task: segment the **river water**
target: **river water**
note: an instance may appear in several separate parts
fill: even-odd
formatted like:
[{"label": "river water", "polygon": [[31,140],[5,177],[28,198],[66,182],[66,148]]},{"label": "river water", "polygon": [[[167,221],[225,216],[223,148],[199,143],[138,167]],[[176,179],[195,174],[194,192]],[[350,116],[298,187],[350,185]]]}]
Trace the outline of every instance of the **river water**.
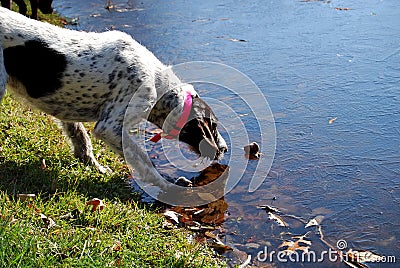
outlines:
[{"label": "river water", "polygon": [[[298,217],[305,222],[319,215],[325,240],[334,245],[340,240],[345,240],[348,248],[368,250],[387,256],[396,256],[397,264],[372,264],[371,267],[398,267],[400,260],[400,16],[400,8],[396,0],[344,1],[297,1],[293,0],[239,1],[228,0],[218,1],[113,1],[113,9],[105,10],[106,1],[87,1],[70,0],[54,2],[56,10],[79,24],[70,27],[81,30],[100,31],[115,29],[127,32],[150,50],[163,62],[170,65],[191,61],[214,61],[234,67],[253,80],[267,99],[275,119],[277,143],[273,165],[265,181],[257,191],[248,194],[246,177],[225,197],[228,207],[224,225],[224,242],[241,251],[251,255],[255,266],[271,265],[269,260],[255,260],[258,252],[266,248],[277,251],[284,240],[294,240],[293,236],[306,234],[313,243],[310,249],[320,252],[328,248],[319,239],[318,231],[305,227]],[[279,227],[258,205],[269,205],[277,208],[290,227]],[[243,107],[243,120],[248,122],[248,133],[256,141],[258,128],[252,126],[253,119]],[[198,90],[203,95],[227,101],[225,94],[202,88]],[[294,262],[282,264],[274,258],[274,266],[315,267],[315,263]],[[340,267],[346,265],[325,260],[320,266]],[[256,159],[248,165],[249,173],[256,164]],[[232,106],[238,103],[233,96],[228,99]]]}]

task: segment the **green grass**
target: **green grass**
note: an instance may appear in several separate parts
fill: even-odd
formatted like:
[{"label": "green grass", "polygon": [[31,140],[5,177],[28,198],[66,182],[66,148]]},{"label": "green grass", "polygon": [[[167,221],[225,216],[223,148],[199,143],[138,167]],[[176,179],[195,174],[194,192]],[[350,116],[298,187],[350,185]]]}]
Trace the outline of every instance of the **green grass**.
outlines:
[{"label": "green grass", "polygon": [[[162,226],[164,218],[157,213],[157,209],[142,205],[136,201],[138,196],[127,185],[128,170],[120,158],[115,155],[100,141],[94,141],[94,152],[100,163],[109,167],[115,172],[110,175],[105,175],[77,161],[72,155],[69,145],[58,126],[50,116],[32,109],[7,94],[0,105],[0,267],[217,267],[223,264],[207,246],[197,243],[192,243],[187,240],[188,233],[183,230],[165,230]],[[104,210],[92,212],[85,203],[94,197],[102,199],[105,204]],[[23,201],[18,198],[18,194],[35,194],[37,198]],[[53,219],[56,225],[50,228],[46,222],[41,219],[41,214]],[[61,21],[56,15],[52,20]],[[46,166],[41,166],[44,159]],[[88,129],[93,125],[87,124]]]}]

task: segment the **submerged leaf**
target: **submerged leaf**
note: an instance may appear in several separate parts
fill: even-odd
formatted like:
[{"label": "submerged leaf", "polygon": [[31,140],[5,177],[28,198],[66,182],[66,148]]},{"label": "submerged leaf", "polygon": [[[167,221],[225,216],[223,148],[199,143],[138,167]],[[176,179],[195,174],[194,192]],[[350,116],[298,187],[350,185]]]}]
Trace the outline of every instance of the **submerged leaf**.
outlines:
[{"label": "submerged leaf", "polygon": [[295,236],[291,238],[296,239],[298,240],[293,241],[291,240],[282,242],[281,245],[278,246],[278,248],[280,248],[287,247],[282,251],[284,252],[288,255],[290,255],[296,252],[297,251],[301,251],[306,254],[309,252],[309,249],[312,243],[311,241],[305,239],[305,238],[307,234],[300,236]]}]

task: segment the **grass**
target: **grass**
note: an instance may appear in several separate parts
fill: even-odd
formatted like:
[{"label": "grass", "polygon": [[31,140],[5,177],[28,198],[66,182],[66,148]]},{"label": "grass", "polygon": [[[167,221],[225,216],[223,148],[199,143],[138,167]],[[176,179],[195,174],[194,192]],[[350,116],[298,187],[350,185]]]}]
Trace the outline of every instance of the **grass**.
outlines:
[{"label": "grass", "polygon": [[[190,242],[186,231],[177,229],[167,230],[163,228],[163,217],[158,214],[156,208],[145,206],[136,201],[138,196],[127,186],[128,170],[121,159],[108,150],[102,142],[94,140],[94,151],[100,163],[108,166],[115,172],[110,175],[104,175],[78,162],[72,155],[68,143],[62,135],[61,131],[50,116],[30,108],[7,93],[0,106],[0,267],[163,267],[217,267],[223,264],[206,245]],[[102,210],[91,211],[91,207],[85,204],[94,197],[102,199],[106,207]],[[21,199],[19,194],[35,194],[35,198]],[[62,21],[58,16],[52,16],[51,21]],[[55,224],[49,224],[50,218]]]}]

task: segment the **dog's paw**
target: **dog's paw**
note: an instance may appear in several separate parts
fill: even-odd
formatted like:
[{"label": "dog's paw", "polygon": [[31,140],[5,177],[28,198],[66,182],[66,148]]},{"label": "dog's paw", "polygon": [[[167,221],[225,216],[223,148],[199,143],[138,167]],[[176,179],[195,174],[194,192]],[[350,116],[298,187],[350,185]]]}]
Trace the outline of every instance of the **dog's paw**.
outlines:
[{"label": "dog's paw", "polygon": [[97,170],[101,173],[103,174],[107,174],[109,175],[113,173],[113,172],[110,168],[106,166],[96,165]]},{"label": "dog's paw", "polygon": [[193,185],[193,183],[189,180],[182,176],[178,178],[175,182],[175,184],[180,186],[187,187],[192,187]]}]

